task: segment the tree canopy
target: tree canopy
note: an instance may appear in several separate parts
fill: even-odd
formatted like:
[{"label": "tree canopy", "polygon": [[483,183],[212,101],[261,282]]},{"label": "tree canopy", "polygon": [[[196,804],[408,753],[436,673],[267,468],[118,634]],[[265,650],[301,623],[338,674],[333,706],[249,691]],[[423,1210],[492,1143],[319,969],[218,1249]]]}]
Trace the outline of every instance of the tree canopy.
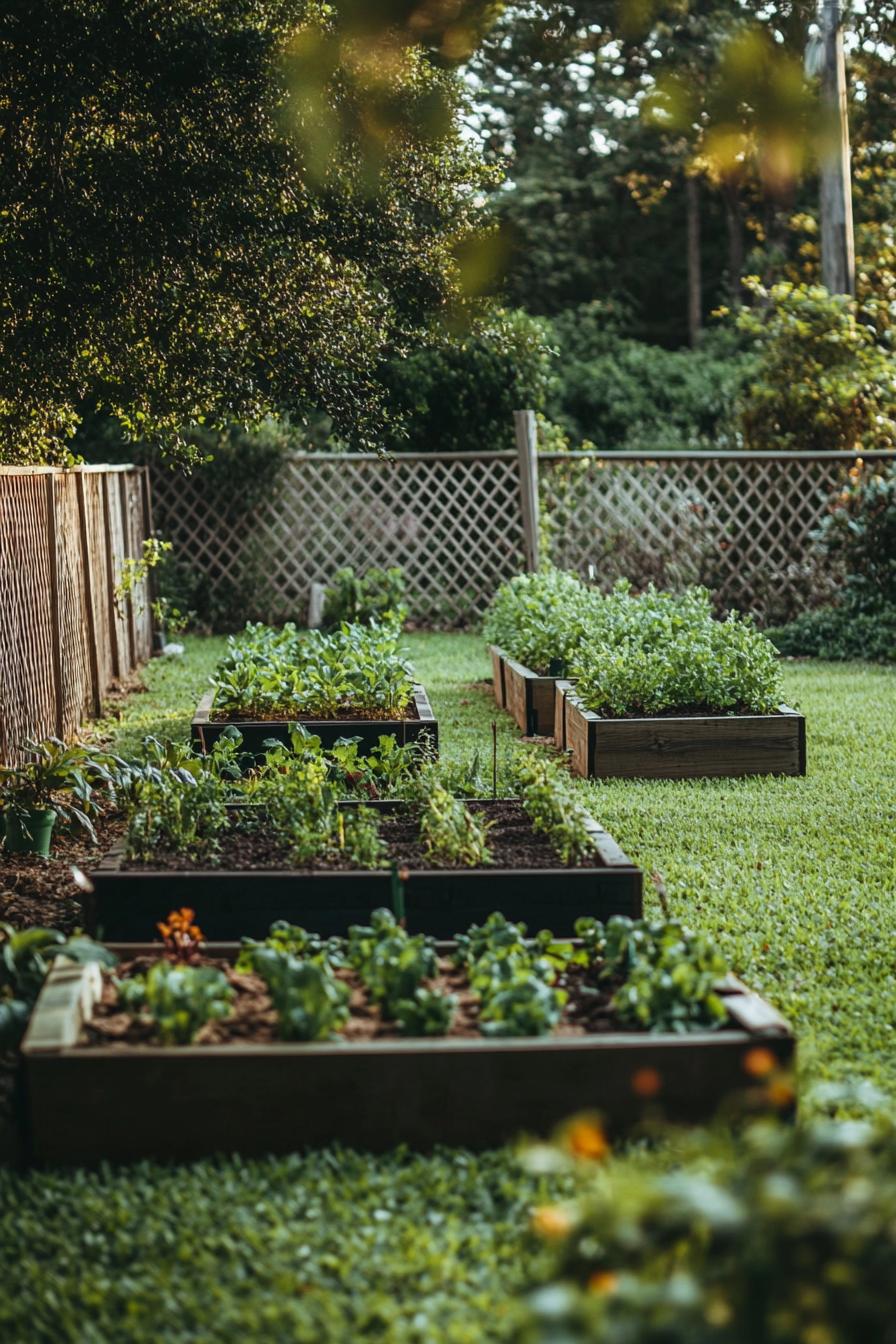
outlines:
[{"label": "tree canopy", "polygon": [[377,368],[462,291],[461,256],[481,225],[477,195],[485,174],[476,149],[458,131],[462,85],[451,67],[470,50],[489,8],[480,2],[426,7],[395,0],[334,5],[315,0],[63,0],[10,0],[0,17],[0,180],[0,461],[65,461],[69,437],[86,407],[114,414],[128,431],[178,448],[189,425],[251,420],[314,404],[358,445],[376,443],[389,417]]}]

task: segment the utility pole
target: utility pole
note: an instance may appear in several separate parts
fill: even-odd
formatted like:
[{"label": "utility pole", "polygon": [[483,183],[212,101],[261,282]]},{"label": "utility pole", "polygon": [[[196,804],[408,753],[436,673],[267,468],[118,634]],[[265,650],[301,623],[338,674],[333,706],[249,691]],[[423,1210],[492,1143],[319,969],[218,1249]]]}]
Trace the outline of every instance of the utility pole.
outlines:
[{"label": "utility pole", "polygon": [[832,126],[832,142],[821,162],[821,260],[823,285],[832,293],[855,294],[855,266],[846,80],[840,0],[822,0],[820,67],[822,101]]}]

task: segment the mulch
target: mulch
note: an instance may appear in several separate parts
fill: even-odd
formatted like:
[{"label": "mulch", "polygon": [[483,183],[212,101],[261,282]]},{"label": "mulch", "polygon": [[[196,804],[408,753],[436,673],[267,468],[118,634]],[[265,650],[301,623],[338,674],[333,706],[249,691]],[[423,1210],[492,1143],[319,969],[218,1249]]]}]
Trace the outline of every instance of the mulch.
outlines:
[{"label": "mulch", "polygon": [[82,894],[72,871],[73,866],[85,873],[108,851],[121,834],[123,827],[121,817],[111,812],[96,821],[97,844],[93,845],[86,835],[66,835],[58,825],[54,830],[50,858],[46,860],[33,855],[8,854],[0,847],[0,920],[17,927],[36,926],[55,928],[67,934],[83,924]]},{"label": "mulch", "polygon": [[[234,991],[230,1016],[204,1025],[193,1042],[198,1045],[261,1044],[277,1042],[276,1015],[264,979],[253,973],[238,972],[227,960],[205,957],[199,963],[222,969]],[[150,1046],[159,1044],[154,1024],[121,1009],[114,979],[145,973],[156,958],[142,956],[122,963],[113,974],[105,973],[103,993],[85,1030],[83,1045]],[[592,969],[572,966],[559,977],[556,985],[568,994],[562,1018],[552,1035],[573,1036],[623,1030],[609,1006],[616,985],[598,986]],[[340,1039],[356,1043],[371,1040],[396,1039],[402,1036],[396,1024],[384,1017],[378,1004],[372,1001],[357,974],[349,968],[338,968],[334,973],[350,987],[349,1020],[338,1033]],[[458,1002],[450,1038],[478,1038],[480,1007],[479,998],[469,987],[465,970],[457,968],[448,957],[440,957],[437,976],[425,982],[427,988],[453,994]]]}]

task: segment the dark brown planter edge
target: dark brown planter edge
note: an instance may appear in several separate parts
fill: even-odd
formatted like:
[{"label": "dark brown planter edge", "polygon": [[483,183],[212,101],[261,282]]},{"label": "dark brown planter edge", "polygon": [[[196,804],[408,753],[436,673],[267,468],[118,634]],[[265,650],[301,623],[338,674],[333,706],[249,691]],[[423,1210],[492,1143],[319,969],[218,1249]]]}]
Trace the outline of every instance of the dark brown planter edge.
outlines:
[{"label": "dark brown planter edge", "polygon": [[555,688],[555,744],[569,752],[573,772],[584,777],[609,778],[674,778],[741,777],[760,773],[801,777],[806,775],[806,739],[805,716],[783,704],[775,715],[695,716],[618,719],[604,719],[583,707],[571,680],[558,679]]}]

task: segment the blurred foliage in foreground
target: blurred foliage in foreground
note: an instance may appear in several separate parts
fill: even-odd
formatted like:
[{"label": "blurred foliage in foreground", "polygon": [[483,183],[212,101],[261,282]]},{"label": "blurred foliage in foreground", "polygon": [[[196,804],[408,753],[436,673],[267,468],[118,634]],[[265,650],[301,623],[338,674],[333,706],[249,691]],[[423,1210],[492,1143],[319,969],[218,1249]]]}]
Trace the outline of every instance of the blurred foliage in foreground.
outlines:
[{"label": "blurred foliage in foreground", "polygon": [[[519,1338],[529,1344],[820,1344],[845,1344],[862,1340],[891,1344],[896,1338],[891,1288],[896,1270],[896,1131],[889,1109],[880,1097],[868,1118],[828,1118],[823,1113],[794,1127],[777,1122],[755,1122],[741,1136],[696,1134],[681,1139],[670,1168],[660,1172],[620,1162],[589,1176],[587,1160],[576,1161],[582,1195],[570,1203],[537,1211],[533,1226],[556,1251],[555,1276],[531,1298],[532,1319]],[[539,1170],[567,1168],[560,1154],[531,1154],[530,1165]]]}]

